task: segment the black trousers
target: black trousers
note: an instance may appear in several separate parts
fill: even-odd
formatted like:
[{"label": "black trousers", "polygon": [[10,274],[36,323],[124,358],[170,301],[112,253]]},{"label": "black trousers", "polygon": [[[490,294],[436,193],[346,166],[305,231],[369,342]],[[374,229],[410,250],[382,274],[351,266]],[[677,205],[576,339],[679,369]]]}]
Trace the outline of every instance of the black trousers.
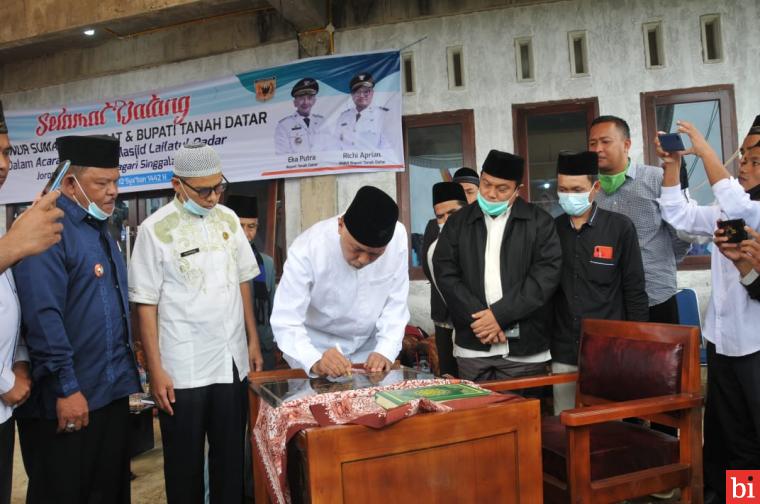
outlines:
[{"label": "black trousers", "polygon": [[247,382],[241,382],[235,367],[233,383],[212,385],[188,389],[176,389],[172,416],[161,411],[159,415],[164,455],[164,469],[167,500],[168,504],[204,504],[204,480],[205,442],[208,437],[209,451],[208,455],[210,496],[211,504],[237,504],[243,502],[244,488],[243,484],[245,423],[247,404]]},{"label": "black trousers", "polygon": [[740,357],[729,357],[717,354],[715,344],[708,343],[707,350],[708,384],[704,423],[704,466],[705,486],[711,488],[721,497],[725,495],[725,471],[729,469],[760,469],[760,352]]},{"label": "black trousers", "polygon": [[13,457],[15,438],[14,420],[11,418],[0,424],[0,504],[9,504],[10,500],[12,483],[13,463]]},{"label": "black trousers", "polygon": [[662,303],[649,307],[649,322],[675,324],[679,323],[678,307],[677,306],[676,296],[675,295]]},{"label": "black trousers", "polygon": [[125,397],[89,413],[89,426],[76,432],[57,434],[57,420],[40,420],[35,428],[38,439],[33,455],[27,498],[27,504],[128,504],[130,500],[129,443],[129,399]]},{"label": "black trousers", "polygon": [[438,354],[440,375],[449,374],[456,377],[458,376],[458,371],[457,362],[453,355],[453,342],[452,337],[453,333],[453,329],[435,325],[435,341]]}]

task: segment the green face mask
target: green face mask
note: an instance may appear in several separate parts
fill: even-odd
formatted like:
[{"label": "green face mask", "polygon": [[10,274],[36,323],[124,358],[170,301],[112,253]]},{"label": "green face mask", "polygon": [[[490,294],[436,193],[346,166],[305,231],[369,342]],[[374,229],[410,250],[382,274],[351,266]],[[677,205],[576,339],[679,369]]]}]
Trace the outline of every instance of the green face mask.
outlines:
[{"label": "green face mask", "polygon": [[497,202],[491,202],[487,200],[478,192],[477,199],[478,203],[482,211],[488,214],[493,217],[496,217],[504,213],[509,207],[509,201]]},{"label": "green face mask", "polygon": [[630,166],[630,161],[626,168],[626,169],[619,173],[613,175],[599,174],[598,178],[602,189],[606,194],[610,195],[616,192],[623,184],[628,170],[628,166]]}]

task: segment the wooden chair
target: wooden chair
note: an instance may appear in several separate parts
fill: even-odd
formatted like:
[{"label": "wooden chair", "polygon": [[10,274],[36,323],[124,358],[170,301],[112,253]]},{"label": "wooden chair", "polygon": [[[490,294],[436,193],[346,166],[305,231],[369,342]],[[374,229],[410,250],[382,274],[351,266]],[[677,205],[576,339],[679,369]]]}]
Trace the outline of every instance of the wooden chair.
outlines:
[{"label": "wooden chair", "polygon": [[[702,401],[699,359],[699,328],[665,324],[596,320],[583,320],[578,373],[533,377],[480,384],[493,390],[511,390],[572,381],[576,381],[576,408],[564,412],[558,417],[542,418],[542,454],[545,502],[599,503],[614,502],[680,488],[682,502],[703,503],[702,462]],[[631,416],[678,428],[678,438],[651,429],[646,426],[621,421]]]}]

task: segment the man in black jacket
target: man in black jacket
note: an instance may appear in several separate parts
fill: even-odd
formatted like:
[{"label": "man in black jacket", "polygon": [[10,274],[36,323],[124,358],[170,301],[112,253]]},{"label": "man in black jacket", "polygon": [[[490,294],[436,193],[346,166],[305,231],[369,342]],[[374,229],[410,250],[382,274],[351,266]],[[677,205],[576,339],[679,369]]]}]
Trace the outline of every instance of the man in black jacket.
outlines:
[{"label": "man in black jacket", "polygon": [[429,232],[429,225],[423,238],[422,254],[421,258],[424,272],[431,284],[431,315],[435,328],[435,339],[439,362],[439,371],[440,375],[449,374],[456,377],[458,373],[456,362],[453,356],[453,326],[450,321],[448,310],[437,286],[433,273],[432,259],[437,243],[439,233],[449,217],[466,205],[466,196],[462,185],[455,182],[439,182],[434,185],[432,190],[433,208],[436,218],[430,221],[435,224],[434,231]]},{"label": "man in black jacket", "polygon": [[454,354],[457,359],[461,378],[479,381],[543,373],[550,358],[548,324],[551,319],[550,300],[559,282],[561,263],[561,249],[552,217],[548,213],[518,197],[524,171],[524,159],[511,154],[492,149],[483,165],[477,202],[451,216],[441,234],[434,255],[434,270],[438,285],[449,308],[455,330]]}]

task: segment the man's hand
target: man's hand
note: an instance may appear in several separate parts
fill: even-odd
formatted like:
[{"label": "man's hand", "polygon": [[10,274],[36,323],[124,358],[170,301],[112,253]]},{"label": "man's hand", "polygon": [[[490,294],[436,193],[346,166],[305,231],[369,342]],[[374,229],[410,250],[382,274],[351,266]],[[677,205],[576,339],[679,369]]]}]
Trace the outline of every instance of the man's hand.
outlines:
[{"label": "man's hand", "polygon": [[742,257],[751,264],[752,268],[760,273],[760,234],[750,227],[745,225],[745,229],[750,237],[750,239],[743,241],[739,244]]},{"label": "man's hand", "polygon": [[331,348],[324,352],[320,360],[317,361],[312,367],[311,372],[321,376],[339,377],[350,373],[351,367],[351,362],[335,348]]},{"label": "man's hand", "polygon": [[[81,392],[77,392],[67,397],[57,399],[56,409],[58,422],[57,432],[69,431],[78,431],[89,424],[89,416],[87,400]],[[71,429],[67,427],[73,425]]]},{"label": "man's hand", "polygon": [[52,191],[41,198],[39,202],[28,209],[17,218],[4,238],[11,244],[16,244],[18,248],[19,260],[28,256],[39,254],[60,241],[63,225],[58,221],[63,218],[64,212],[56,206],[56,201],[60,195],[60,191]]},{"label": "man's hand", "polygon": [[[749,273],[753,266],[751,262],[745,257],[738,243],[727,243],[728,238],[723,229],[717,228],[714,234],[714,243],[725,257],[732,261],[742,277]],[[750,240],[746,240],[744,243]]]},{"label": "man's hand", "polygon": [[368,373],[372,373],[388,371],[391,370],[392,362],[382,355],[376,352],[369,353],[369,355],[365,364],[365,368]]},{"label": "man's hand", "polygon": [[682,156],[682,152],[670,152],[663,150],[659,138],[659,134],[666,134],[662,131],[658,131],[654,139],[654,143],[657,156],[663,161],[662,168],[666,169],[676,169],[680,173],[681,160]]},{"label": "man's hand", "polygon": [[490,308],[472,314],[474,321],[471,325],[471,327],[476,336],[480,339],[497,336],[502,330],[494,315]]},{"label": "man's hand", "polygon": [[24,362],[18,362],[13,367],[15,378],[14,386],[7,393],[0,395],[0,400],[8,406],[13,407],[17,407],[23,404],[29,398],[32,383],[28,363]]},{"label": "man's hand", "polygon": [[256,372],[264,370],[264,363],[262,353],[258,344],[254,345],[248,345],[248,354],[250,369]]},{"label": "man's hand", "polygon": [[150,388],[151,394],[154,398],[158,407],[169,415],[173,415],[173,409],[171,405],[175,402],[175,396],[173,383],[171,378],[162,368],[158,367],[154,370],[149,370],[150,382]]},{"label": "man's hand", "polygon": [[710,155],[713,151],[706,139],[696,127],[692,123],[678,120],[677,123],[679,133],[684,133],[688,135],[692,144],[693,145],[681,154],[694,154],[702,158]]}]

